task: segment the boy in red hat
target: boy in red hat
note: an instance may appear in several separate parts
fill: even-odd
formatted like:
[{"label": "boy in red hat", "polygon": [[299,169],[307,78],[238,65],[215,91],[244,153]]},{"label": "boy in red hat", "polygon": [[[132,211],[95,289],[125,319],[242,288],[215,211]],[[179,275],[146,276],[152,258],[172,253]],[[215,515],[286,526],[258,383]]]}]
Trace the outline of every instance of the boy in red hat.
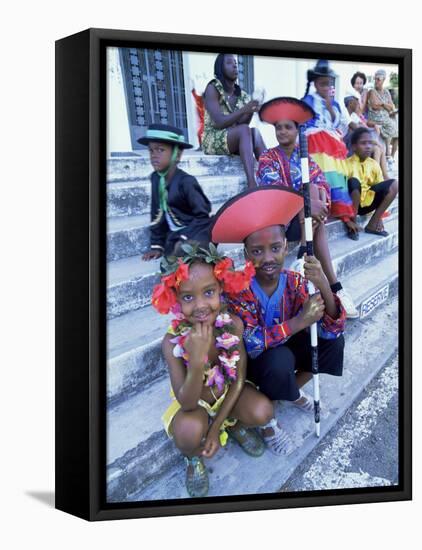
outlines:
[{"label": "boy in red hat", "polygon": [[[313,412],[313,400],[300,389],[311,377],[311,349],[309,333],[305,330],[318,321],[319,372],[341,377],[343,368],[344,333],[346,313],[339,299],[332,291],[319,262],[315,257],[305,256],[305,278],[312,282],[319,292],[309,298],[306,280],[298,273],[283,268],[287,245],[284,227],[303,205],[302,201],[296,211],[291,205],[300,195],[286,188],[271,186],[240,194],[220,209],[214,218],[211,235],[214,242],[243,242],[245,247],[245,257],[253,263],[256,273],[249,288],[229,297],[229,309],[243,320],[244,328],[243,338],[249,358],[247,375],[270,400],[287,400],[306,412]],[[280,428],[276,426],[268,426],[267,437],[272,437]],[[244,214],[253,210],[253,217]]]}]

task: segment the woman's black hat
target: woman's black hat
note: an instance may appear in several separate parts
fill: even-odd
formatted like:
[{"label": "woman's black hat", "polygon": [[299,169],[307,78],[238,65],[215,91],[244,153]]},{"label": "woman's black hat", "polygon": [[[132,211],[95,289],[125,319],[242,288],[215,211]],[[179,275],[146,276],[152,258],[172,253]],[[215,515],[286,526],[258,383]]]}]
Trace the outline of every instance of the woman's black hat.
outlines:
[{"label": "woman's black hat", "polygon": [[314,81],[316,77],[326,76],[334,78],[338,75],[330,68],[328,60],[323,59],[318,61],[314,68],[307,71],[307,78],[309,82]]}]

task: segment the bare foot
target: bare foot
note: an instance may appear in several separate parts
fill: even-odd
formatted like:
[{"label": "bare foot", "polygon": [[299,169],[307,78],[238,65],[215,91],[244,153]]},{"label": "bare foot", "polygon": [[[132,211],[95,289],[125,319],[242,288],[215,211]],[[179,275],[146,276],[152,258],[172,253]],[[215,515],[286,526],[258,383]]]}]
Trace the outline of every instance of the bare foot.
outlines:
[{"label": "bare foot", "polygon": [[352,220],[349,220],[345,222],[349,232],[357,233],[363,230],[361,226],[359,226],[356,222]]}]

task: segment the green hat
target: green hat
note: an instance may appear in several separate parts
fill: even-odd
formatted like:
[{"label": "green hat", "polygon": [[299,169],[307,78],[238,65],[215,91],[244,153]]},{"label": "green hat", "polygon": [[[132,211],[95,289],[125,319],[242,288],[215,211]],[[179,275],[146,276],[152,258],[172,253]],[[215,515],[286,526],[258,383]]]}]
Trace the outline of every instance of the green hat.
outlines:
[{"label": "green hat", "polygon": [[183,131],[176,127],[162,124],[153,124],[149,126],[145,135],[137,140],[141,145],[147,145],[151,142],[161,142],[176,145],[181,149],[186,149],[191,148],[194,146],[185,141]]}]

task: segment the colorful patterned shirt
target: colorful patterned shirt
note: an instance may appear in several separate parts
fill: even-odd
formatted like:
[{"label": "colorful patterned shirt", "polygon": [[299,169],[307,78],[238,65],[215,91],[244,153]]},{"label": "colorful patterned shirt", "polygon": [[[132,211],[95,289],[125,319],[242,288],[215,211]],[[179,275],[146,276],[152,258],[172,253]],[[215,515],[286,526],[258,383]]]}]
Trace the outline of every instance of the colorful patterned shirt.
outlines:
[{"label": "colorful patterned shirt", "polygon": [[[279,285],[271,297],[267,297],[254,277],[250,288],[241,292],[236,296],[227,297],[229,309],[236,315],[240,317],[244,325],[244,340],[246,351],[251,358],[255,358],[269,348],[284,344],[292,334],[290,327],[289,320],[295,317],[302,309],[304,302],[308,298],[308,293],[306,281],[299,273],[283,269],[280,275]],[[335,339],[344,333],[346,313],[338,297],[333,294],[338,310],[337,319],[332,318],[326,312],[318,324],[318,335],[325,339]]]},{"label": "colorful patterned shirt", "polygon": [[[299,147],[297,144],[290,158],[290,160],[280,146],[265,150],[260,156],[257,174],[257,186],[270,185],[278,185],[290,187],[297,191],[301,191],[302,182],[301,165]],[[330,188],[323,173],[316,162],[309,158],[309,174],[311,183],[325,190],[328,202],[330,202]]]}]

